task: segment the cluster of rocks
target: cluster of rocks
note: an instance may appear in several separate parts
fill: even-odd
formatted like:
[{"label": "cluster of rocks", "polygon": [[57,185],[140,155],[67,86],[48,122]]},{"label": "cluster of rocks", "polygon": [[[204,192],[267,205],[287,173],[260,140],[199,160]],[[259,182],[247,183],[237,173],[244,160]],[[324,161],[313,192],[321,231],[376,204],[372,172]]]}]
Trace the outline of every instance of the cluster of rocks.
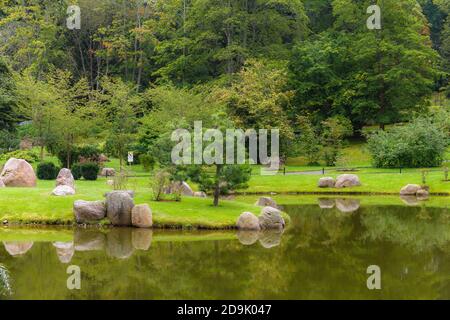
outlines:
[{"label": "cluster of rocks", "polygon": [[112,191],[105,195],[106,200],[102,201],[82,201],[84,200],[75,201],[74,206],[74,214],[76,222],[80,224],[85,224],[91,222],[99,221],[108,218],[112,225],[117,226],[132,226],[140,228],[150,228],[153,226],[152,217],[152,212],[150,208],[147,204],[137,205],[134,204],[134,191]]},{"label": "cluster of rocks", "polygon": [[322,209],[331,209],[335,208],[341,212],[346,213],[351,213],[357,211],[360,207],[360,200],[356,199],[345,198],[339,199],[323,198],[319,198],[318,201],[319,207]]},{"label": "cluster of rocks", "polygon": [[0,187],[36,187],[37,178],[35,173],[31,165],[25,160],[21,159],[12,158],[7,161],[2,170],[0,174]]},{"label": "cluster of rocks", "polygon": [[412,206],[418,205],[420,201],[424,201],[428,200],[429,196],[429,191],[427,187],[423,187],[419,185],[415,184],[409,184],[407,185],[401,189],[400,193],[400,197],[405,204]]},{"label": "cluster of rocks", "polygon": [[262,247],[269,249],[280,245],[283,233],[283,230],[263,230],[259,231],[243,230],[238,230],[237,237],[241,244],[246,245],[254,245],[258,240]]},{"label": "cluster of rocks", "polygon": [[253,213],[249,212],[245,212],[241,214],[237,221],[236,227],[240,230],[254,231],[267,230],[283,230],[285,227],[285,222],[281,214],[281,211],[275,208],[266,206],[262,209],[259,217],[256,217]]},{"label": "cluster of rocks", "polygon": [[75,190],[75,181],[73,176],[70,170],[65,168],[61,169],[57,177],[56,182],[56,188],[52,191],[52,195],[57,196],[68,196],[75,195],[76,191]]},{"label": "cluster of rocks", "polygon": [[183,181],[181,182],[174,182],[168,187],[164,190],[165,195],[166,194],[179,194],[185,196],[193,197],[206,198],[207,196],[205,192],[194,192],[193,190],[187,182]]},{"label": "cluster of rocks", "polygon": [[[104,232],[94,229],[78,229],[75,231],[74,240],[70,242],[54,242],[53,245],[55,247],[57,255],[61,263],[69,264],[76,252],[99,251],[106,251],[108,256],[120,259],[126,259],[132,256],[135,250],[141,250],[146,251],[150,249],[152,243],[153,233],[151,229],[114,228]],[[3,242],[4,247],[10,255],[15,257],[25,255],[33,246],[34,242]]]},{"label": "cluster of rocks", "polygon": [[320,188],[344,188],[360,186],[362,185],[358,176],[353,174],[344,174],[339,176],[335,179],[331,177],[324,177],[319,179],[318,186]]}]

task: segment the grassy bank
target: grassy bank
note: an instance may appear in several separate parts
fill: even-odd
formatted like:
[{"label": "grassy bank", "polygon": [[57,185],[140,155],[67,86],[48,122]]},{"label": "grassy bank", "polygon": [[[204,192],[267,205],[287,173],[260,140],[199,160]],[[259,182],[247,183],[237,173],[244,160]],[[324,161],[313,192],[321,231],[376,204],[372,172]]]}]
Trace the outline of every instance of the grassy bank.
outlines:
[{"label": "grassy bank", "polygon": [[[94,182],[80,181],[76,182],[77,195],[65,197],[55,197],[50,195],[54,185],[54,181],[39,181],[37,188],[4,188],[0,190],[0,221],[6,220],[10,223],[67,224],[73,224],[72,206],[75,200],[99,200],[104,199],[104,193],[111,191],[111,187],[107,185],[104,178]],[[144,178],[138,178],[129,182],[136,191],[135,204],[148,203],[153,211],[154,222],[157,227],[212,228],[229,228],[234,227],[238,216],[245,211],[250,211],[259,214],[261,208],[247,203],[236,201],[221,201],[220,207],[212,207],[212,199],[185,198],[180,202],[156,202],[151,200],[150,189],[146,186],[148,179]]]}]

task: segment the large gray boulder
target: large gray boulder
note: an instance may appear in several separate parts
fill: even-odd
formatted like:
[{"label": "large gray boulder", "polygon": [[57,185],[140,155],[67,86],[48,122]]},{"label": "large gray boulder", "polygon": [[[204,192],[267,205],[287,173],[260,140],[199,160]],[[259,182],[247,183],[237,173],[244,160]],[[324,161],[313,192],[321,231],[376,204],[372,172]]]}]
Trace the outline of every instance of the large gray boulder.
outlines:
[{"label": "large gray boulder", "polygon": [[26,254],[33,246],[34,242],[3,242],[5,248],[8,253],[12,256],[20,256]]},{"label": "large gray boulder", "polygon": [[143,204],[141,205],[137,205],[133,207],[132,212],[132,224],[134,227],[143,228],[150,228],[153,226],[152,213],[152,212],[148,204]]},{"label": "large gray boulder", "polygon": [[335,182],[336,182],[334,178],[330,177],[324,177],[319,179],[318,186],[320,188],[333,188],[335,186]]},{"label": "large gray boulder", "polygon": [[405,196],[412,195],[416,195],[418,191],[422,189],[420,185],[414,184],[408,184],[401,189],[400,194],[401,195]]},{"label": "large gray boulder", "polygon": [[270,197],[260,197],[256,203],[255,202],[255,206],[268,207],[272,207],[278,209],[278,206],[276,202]]},{"label": "large gray boulder", "polygon": [[71,186],[65,185],[59,185],[52,191],[52,195],[57,196],[70,196],[75,195],[75,188],[74,190]]},{"label": "large gray boulder", "polygon": [[74,209],[74,213],[75,219],[77,223],[86,223],[92,221],[98,221],[104,219],[106,215],[106,209],[104,201],[95,201],[91,202],[87,201],[79,200],[75,201],[73,211]]},{"label": "large gray boulder", "polygon": [[357,211],[360,207],[360,201],[357,199],[336,199],[336,208],[340,211],[344,213],[349,213]]},{"label": "large gray boulder", "polygon": [[31,165],[26,161],[22,159],[10,158],[6,163],[0,175],[0,178],[7,187],[35,187],[37,180],[35,173]]},{"label": "large gray boulder", "polygon": [[61,186],[68,186],[72,188],[73,189],[75,189],[75,181],[70,169],[64,168],[62,169],[61,169],[57,177],[56,182],[56,187]]},{"label": "large gray boulder", "polygon": [[248,212],[243,212],[239,217],[236,224],[238,229],[241,230],[248,230],[259,231],[261,227],[260,228],[260,223],[258,218],[252,213]]},{"label": "large gray boulder", "polygon": [[207,198],[207,194],[205,192],[201,191],[197,192],[194,192],[194,197],[203,198]]},{"label": "large gray boulder", "polygon": [[132,226],[132,210],[134,207],[134,200],[127,191],[114,191],[116,192],[111,192],[106,195],[106,210],[107,216],[111,223],[115,226]]},{"label": "large gray boulder", "polygon": [[344,174],[337,177],[335,185],[335,188],[345,188],[350,187],[361,186],[361,184],[360,180],[358,176],[353,174]]},{"label": "large gray boulder", "polygon": [[281,211],[275,208],[269,207],[264,207],[261,212],[261,214],[258,219],[259,219],[259,222],[261,229],[265,230],[266,229],[270,229],[279,230],[284,229],[285,225],[285,221],[281,215]]}]

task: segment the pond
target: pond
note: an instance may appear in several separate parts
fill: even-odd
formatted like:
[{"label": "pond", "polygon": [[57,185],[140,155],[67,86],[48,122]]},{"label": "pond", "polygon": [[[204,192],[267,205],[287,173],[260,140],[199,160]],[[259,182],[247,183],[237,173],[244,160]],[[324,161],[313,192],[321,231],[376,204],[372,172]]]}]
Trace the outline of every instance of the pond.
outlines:
[{"label": "pond", "polygon": [[[124,229],[0,228],[0,295],[0,299],[394,299],[450,299],[450,213],[447,208],[410,207],[405,205],[388,206],[370,205],[359,205],[359,200],[351,199],[321,199],[316,204],[302,205],[288,205],[283,208],[291,216],[291,224],[284,233],[270,232],[261,233],[226,231],[177,231]],[[367,286],[368,266],[378,266],[381,273],[381,290],[369,290]],[[67,285],[69,265],[79,267],[81,289],[70,290]]]}]

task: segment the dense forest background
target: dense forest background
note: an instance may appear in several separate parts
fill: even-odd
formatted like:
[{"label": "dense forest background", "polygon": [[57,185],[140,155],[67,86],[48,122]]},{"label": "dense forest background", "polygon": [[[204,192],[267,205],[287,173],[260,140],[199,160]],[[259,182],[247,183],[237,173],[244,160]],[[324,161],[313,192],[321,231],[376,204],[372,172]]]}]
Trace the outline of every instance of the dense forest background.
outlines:
[{"label": "dense forest background", "polygon": [[[450,62],[450,0],[109,0],[0,0],[0,120],[3,149],[25,135],[33,138],[34,144],[58,153],[62,150],[68,153],[76,144],[101,142],[109,153],[121,156],[130,148],[140,152],[152,152],[154,145],[164,146],[165,134],[174,128],[192,126],[194,120],[203,120],[206,126],[235,126],[245,128],[280,128],[284,153],[293,155],[299,150],[294,144],[299,133],[313,141],[317,136],[331,137],[329,144],[335,144],[333,137],[360,135],[363,127],[374,125],[382,128],[390,124],[408,121],[417,115],[429,113],[431,105],[444,105],[450,94],[449,82]],[[370,15],[366,11],[371,4],[378,4],[382,11],[382,29],[369,31],[365,23]],[[71,30],[66,27],[67,7],[73,3],[81,7],[81,30]]]}]

